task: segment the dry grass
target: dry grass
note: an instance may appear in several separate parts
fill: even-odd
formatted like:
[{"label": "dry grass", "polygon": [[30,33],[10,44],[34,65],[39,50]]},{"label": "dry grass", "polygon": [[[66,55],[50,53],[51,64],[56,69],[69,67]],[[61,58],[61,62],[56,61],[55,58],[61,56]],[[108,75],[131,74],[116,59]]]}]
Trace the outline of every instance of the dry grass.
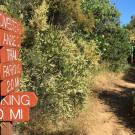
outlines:
[{"label": "dry grass", "polygon": [[[110,93],[109,98],[107,97],[106,96],[107,100],[111,100],[115,102],[117,106],[116,109],[119,109],[121,104],[119,104],[117,105],[119,99],[121,100],[119,97],[115,99],[114,97],[116,96],[120,96],[120,93],[123,92],[123,89],[126,88],[130,90],[131,89],[135,89],[135,84],[131,82],[126,82],[128,81],[123,80],[124,73],[119,73],[102,72],[96,76],[94,80],[95,80],[93,89],[93,96],[91,96],[84,110],[78,117],[76,120],[70,121],[70,124],[69,129],[63,128],[63,131],[61,131],[48,134],[51,135],[135,135],[132,130],[125,125],[124,121],[123,121],[118,117],[120,116],[116,114],[112,107],[116,107],[114,106],[112,106],[106,103],[107,101],[99,98],[99,93],[103,93],[105,92]],[[47,135],[44,133],[40,134],[43,135]],[[113,93],[114,95],[112,96],[111,94]],[[36,133],[33,135],[37,135]]]},{"label": "dry grass", "polygon": [[[112,108],[104,103],[104,101],[103,101],[96,96],[92,98],[91,97],[83,113],[81,114],[80,115],[74,124],[74,125],[78,125],[77,127],[79,131],[79,134],[77,135],[134,135],[131,130],[126,127],[125,126],[119,119],[116,115],[112,110]],[[131,88],[135,88],[135,84],[127,82],[122,79],[124,74],[122,73],[117,74],[119,73],[101,72],[103,73],[98,74],[95,78],[94,93],[100,93],[104,92],[104,90],[112,92],[111,91],[118,93],[117,92],[123,91],[122,90],[122,88],[117,86],[120,86]]]}]

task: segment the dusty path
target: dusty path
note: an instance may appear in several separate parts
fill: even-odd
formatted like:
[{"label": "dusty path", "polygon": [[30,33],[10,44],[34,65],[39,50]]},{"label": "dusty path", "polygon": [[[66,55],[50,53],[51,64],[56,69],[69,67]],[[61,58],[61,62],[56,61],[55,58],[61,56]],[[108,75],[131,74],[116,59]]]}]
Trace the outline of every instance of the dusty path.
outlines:
[{"label": "dusty path", "polygon": [[95,98],[91,99],[91,103],[89,104],[88,104],[87,108],[83,114],[82,113],[78,121],[80,123],[81,135],[135,135],[135,118],[132,114],[132,110],[131,107],[132,101],[130,97],[131,93],[135,91],[135,70],[131,69],[126,75],[122,73],[121,74],[111,73],[104,72],[104,73],[98,75],[95,80],[94,95],[96,95]]},{"label": "dusty path", "polygon": [[128,73],[111,73],[105,72],[101,73],[95,77],[95,84],[93,90],[93,95],[89,101],[84,112],[79,116],[77,120],[73,121],[73,125],[75,126],[75,130],[74,128],[73,131],[65,131],[61,133],[56,134],[59,135],[135,135],[135,115],[132,114],[132,100],[131,95],[135,90],[135,69],[131,68]]}]

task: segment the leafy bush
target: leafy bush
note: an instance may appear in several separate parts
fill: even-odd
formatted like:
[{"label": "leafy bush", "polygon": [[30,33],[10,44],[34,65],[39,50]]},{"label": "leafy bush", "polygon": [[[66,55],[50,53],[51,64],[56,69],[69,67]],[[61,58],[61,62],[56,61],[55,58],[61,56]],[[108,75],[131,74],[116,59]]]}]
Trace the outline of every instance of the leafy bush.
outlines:
[{"label": "leafy bush", "polygon": [[101,54],[102,59],[101,62],[103,63],[108,62],[106,63],[110,63],[110,69],[114,70],[112,71],[120,70],[126,66],[127,64],[127,59],[130,55],[130,46],[128,34],[124,29],[125,28],[121,28],[120,24],[120,20],[119,15],[120,17],[119,11],[117,11],[116,7],[108,0],[103,0],[102,5],[100,0],[85,0],[83,7],[87,13],[91,12],[91,10],[93,14],[95,19],[95,26],[92,33],[88,33],[88,34],[84,36],[95,41],[99,48],[102,55]]},{"label": "leafy bush", "polygon": [[[49,121],[57,122],[60,121],[64,121],[75,116],[76,112],[81,109],[82,109],[89,94],[89,89],[88,77],[92,75],[92,71],[97,65],[100,57],[95,48],[97,48],[95,43],[92,41],[89,43],[82,40],[79,41],[78,45],[74,43],[71,39],[67,38],[63,32],[50,27],[47,31],[40,31],[35,32],[34,44],[32,48],[28,49],[24,48],[22,51],[22,58],[24,65],[25,76],[29,76],[25,82],[28,90],[34,89],[37,93],[39,98],[39,102],[38,106],[35,110],[42,112],[42,115],[36,115],[36,121],[34,118],[30,124],[29,122],[29,128],[35,123],[42,123],[38,120]],[[36,114],[35,111],[32,112]]]},{"label": "leafy bush", "polygon": [[[28,129],[28,133],[33,134],[33,130],[36,134],[38,130],[39,131],[44,132],[48,125],[45,123],[51,121],[55,123],[64,121],[75,116],[77,111],[82,109],[88,96],[89,91],[88,86],[89,84],[88,77],[92,76],[92,72],[97,65],[100,57],[96,50],[96,45],[94,41],[88,42],[80,38],[77,43],[74,38],[71,37],[72,33],[70,28],[69,38],[65,33],[67,32],[61,30],[55,25],[51,21],[51,24],[49,18],[54,19],[52,12],[59,9],[61,13],[65,12],[68,17],[68,14],[70,18],[76,22],[75,26],[83,25],[91,29],[93,22],[88,23],[89,19],[81,9],[81,5],[75,1],[69,1],[69,5],[66,5],[67,1],[58,1],[63,3],[64,12],[58,8],[51,7],[52,3],[47,4],[44,0],[37,1],[31,0],[27,2],[18,0],[14,3],[13,1],[8,0],[5,2],[5,6],[10,14],[16,16],[21,19],[24,25],[24,35],[21,52],[21,58],[23,62],[23,70],[21,90],[27,91],[35,90],[39,98],[38,106],[32,110],[31,114],[32,118],[31,122],[27,124],[22,124],[22,128]],[[73,15],[69,12],[74,10]],[[75,6],[77,10],[77,14],[74,9]],[[71,3],[74,2],[74,7]],[[54,0],[49,2],[55,2]]]},{"label": "leafy bush", "polygon": [[[22,76],[22,84],[21,88],[28,91],[33,90],[38,94],[39,100],[37,108],[33,109],[31,113],[32,118],[31,122],[27,124],[23,124],[24,127],[28,129],[28,133],[32,134],[40,132],[41,135],[46,131],[50,121],[58,124],[59,129],[63,123],[63,122],[75,116],[77,111],[82,109],[89,94],[89,76],[91,77],[99,62],[109,62],[114,71],[125,66],[127,58],[129,54],[130,46],[128,36],[125,30],[119,26],[119,13],[111,3],[109,0],[103,0],[102,5],[100,0],[37,0],[28,0],[30,1],[22,0],[16,0],[16,2],[9,0],[4,0],[1,9],[20,19],[24,25],[24,35],[21,52],[21,58],[23,62],[24,72]],[[99,58],[101,53],[102,59]],[[95,20],[95,26],[93,29],[94,23]]]},{"label": "leafy bush", "polygon": [[85,42],[80,42],[84,52],[80,53],[80,49],[76,45],[76,44],[65,36],[63,32],[59,32],[51,28],[44,32],[39,32],[35,33],[34,46],[30,50],[24,49],[22,56],[24,63],[26,73],[29,74],[30,81],[31,83],[30,87],[36,90],[40,98],[40,106],[43,106],[46,113],[49,111],[49,116],[55,114],[58,118],[58,115],[63,117],[63,113],[66,117],[70,117],[70,116],[77,107],[82,108],[87,95],[87,88],[86,79],[90,71],[97,63],[99,56],[94,53],[96,45],[93,42],[86,45],[85,46]]},{"label": "leafy bush", "polygon": [[82,0],[47,0],[50,5],[49,12],[49,21],[50,23],[55,25],[58,26],[63,27],[63,25],[65,29],[65,26],[70,24],[71,21],[74,21],[75,23],[74,27],[75,26],[82,26],[84,30],[88,31],[90,32],[94,25],[94,18],[92,12],[88,12],[90,13],[88,14],[85,12],[84,11],[82,7],[82,2],[83,4]]},{"label": "leafy bush", "polygon": [[105,41],[109,43],[108,44],[105,48],[103,56],[104,59],[110,63],[110,65],[111,69],[117,71],[115,70],[120,70],[125,68],[128,63],[128,61],[127,60],[130,55],[131,45],[129,41],[129,37],[127,33],[124,29],[120,28],[116,28],[118,29],[113,29],[115,30],[111,31],[115,33],[112,35],[108,34],[106,37]]}]

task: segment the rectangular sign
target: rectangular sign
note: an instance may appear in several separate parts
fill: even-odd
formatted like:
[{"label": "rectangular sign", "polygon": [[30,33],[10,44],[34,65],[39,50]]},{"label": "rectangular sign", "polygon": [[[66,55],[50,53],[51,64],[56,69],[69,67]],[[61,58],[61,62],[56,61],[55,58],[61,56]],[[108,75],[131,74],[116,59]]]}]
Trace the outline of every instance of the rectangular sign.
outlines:
[{"label": "rectangular sign", "polygon": [[0,46],[12,47],[19,48],[21,47],[21,36],[20,35],[16,35],[11,32],[0,29]]},{"label": "rectangular sign", "polygon": [[22,63],[19,61],[14,61],[16,62],[2,63],[0,65],[0,80],[2,80],[6,79],[10,77],[12,77],[16,75],[21,74],[22,70]]},{"label": "rectangular sign", "polygon": [[21,35],[22,33],[22,27],[20,22],[12,18],[1,12],[0,13],[0,28],[8,31],[15,32],[13,33]]},{"label": "rectangular sign", "polygon": [[21,106],[34,107],[37,103],[38,99],[34,92],[14,92],[10,94],[5,97],[1,100],[0,105],[4,107],[5,106],[12,106],[16,107]]},{"label": "rectangular sign", "polygon": [[9,107],[5,106],[7,107],[1,107],[0,105],[0,121],[6,121],[4,122],[8,121],[21,122],[25,122],[29,121],[29,108],[27,107]]},{"label": "rectangular sign", "polygon": [[16,75],[16,76],[11,77],[5,80],[0,83],[0,94],[1,96],[5,96],[10,93],[16,90],[20,87],[20,75]]},{"label": "rectangular sign", "polygon": [[19,56],[19,50],[14,48],[2,47],[0,50],[0,61],[1,63],[10,62],[18,60]]}]

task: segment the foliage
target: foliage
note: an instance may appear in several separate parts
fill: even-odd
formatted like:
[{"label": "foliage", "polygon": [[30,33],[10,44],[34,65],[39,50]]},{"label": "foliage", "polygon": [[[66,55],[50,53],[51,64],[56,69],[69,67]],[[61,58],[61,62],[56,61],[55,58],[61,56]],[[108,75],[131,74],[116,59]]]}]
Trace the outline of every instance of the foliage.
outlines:
[{"label": "foliage", "polygon": [[7,13],[8,12],[5,6],[4,5],[0,5],[0,11]]},{"label": "foliage", "polygon": [[130,22],[129,23],[126,27],[131,30],[131,29],[135,29],[135,16],[132,16]]},{"label": "foliage", "polygon": [[[25,71],[29,70],[29,73],[31,85],[37,92],[39,96],[39,97],[43,97],[40,99],[41,103],[40,106],[44,106],[45,112],[50,111],[49,115],[56,115],[58,114],[63,117],[64,116],[60,114],[72,114],[73,110],[79,105],[82,109],[82,104],[83,104],[87,95],[87,86],[85,82],[86,82],[88,72],[96,65],[99,58],[94,52],[95,52],[95,44],[92,43],[90,44],[80,43],[84,49],[81,55],[80,51],[76,45],[61,32],[56,31],[51,28],[48,31],[44,32],[39,32],[35,33],[34,44],[35,42],[34,47],[29,50],[29,53],[26,53],[27,49],[24,52],[23,59],[25,67]],[[92,46],[93,48],[90,47]]]},{"label": "foliage", "polygon": [[102,55],[102,62],[106,62],[105,61],[109,62],[112,69],[114,70],[121,69],[121,67],[125,67],[123,66],[127,64],[127,58],[128,58],[130,54],[130,50],[129,37],[127,33],[124,29],[120,27],[119,19],[120,13],[118,12],[113,4],[111,4],[109,0],[103,0],[101,5],[101,1],[99,0],[85,0],[83,6],[87,13],[88,12],[92,11],[95,19],[95,26],[92,33],[88,34],[90,35],[87,34],[87,38],[95,40],[96,44],[98,45]]},{"label": "foliage", "polygon": [[93,40],[90,43],[80,40],[78,44],[83,49],[78,48],[76,44],[70,39],[66,37],[63,31],[59,31],[53,28],[49,28],[48,30],[44,31],[40,31],[35,32],[34,41],[34,46],[30,49],[22,49],[22,58],[24,65],[25,76],[28,75],[28,81],[25,82],[27,90],[34,89],[37,93],[40,98],[38,107],[38,111],[42,112],[42,116],[38,115],[29,125],[30,128],[33,124],[37,124],[41,119],[46,121],[51,120],[54,122],[63,121],[72,117],[75,116],[75,112],[83,108],[89,94],[88,84],[88,77],[92,75],[93,69],[98,65],[99,55],[95,48],[97,48]]},{"label": "foliage", "polygon": [[109,0],[102,0],[102,5],[100,0],[28,0],[30,1],[22,0],[16,0],[16,3],[12,0],[4,0],[0,9],[17,18],[22,21],[24,28],[24,34],[21,51],[21,58],[23,62],[24,72],[22,76],[22,83],[21,88],[24,90],[35,90],[39,98],[39,102],[37,108],[32,111],[33,120],[28,125],[24,123],[27,127],[31,127],[40,123],[34,131],[39,129],[44,132],[43,127],[46,126],[45,121],[52,121],[56,123],[59,121],[61,122],[73,117],[76,115],[75,113],[83,108],[89,94],[89,86],[88,80],[93,75],[93,71],[98,67],[99,63],[103,63],[107,62],[113,70],[117,70],[125,66],[129,55],[130,49],[129,36],[125,29],[120,26],[119,21],[119,14],[114,5],[111,4]]},{"label": "foliage", "polygon": [[123,29],[119,27],[120,28],[118,28],[111,32],[115,33],[112,35],[108,35],[105,40],[108,42],[108,45],[105,51],[104,58],[104,59],[110,63],[111,63],[111,68],[114,70],[124,69],[124,66],[128,65],[127,64],[127,59],[130,55],[131,45],[129,41],[130,41],[128,33]]},{"label": "foliage", "polygon": [[41,3],[42,4],[36,7],[38,8],[34,9],[34,14],[32,20],[30,22],[33,27],[40,30],[45,31],[48,27],[47,21],[47,17],[45,13],[49,12],[48,11],[48,7],[45,1],[44,1]]},{"label": "foliage", "polygon": [[84,4],[83,5],[83,6],[85,10],[85,12],[92,12],[94,16],[95,20],[95,32],[99,34],[99,33],[102,34],[102,31],[103,33],[106,28],[110,29],[108,28],[112,27],[110,28],[114,27],[119,24],[119,18],[120,14],[119,13],[116,9],[114,5],[111,4],[109,0],[103,0],[101,5],[101,0],[85,0]]},{"label": "foliage", "polygon": [[128,25],[124,26],[127,30],[127,31],[129,34],[130,38],[130,42],[134,44],[135,40],[135,16],[133,16],[132,15],[131,20]]},{"label": "foliage", "polygon": [[[26,1],[18,1],[14,4],[19,5],[16,7],[20,7],[18,10],[14,8],[10,12],[10,9],[13,5],[12,0],[5,4],[10,13],[16,16],[21,19],[24,24],[24,35],[21,52],[21,58],[23,62],[24,72],[22,78],[22,89],[30,91],[31,90],[35,90],[39,98],[39,101],[37,109],[42,113],[42,115],[38,115],[38,119],[43,120],[62,121],[75,116],[75,111],[82,109],[88,96],[89,91],[88,87],[87,78],[92,75],[92,72],[98,64],[100,57],[96,49],[97,47],[95,42],[90,40],[89,42],[81,38],[77,42],[72,38],[66,36],[66,32],[53,25],[56,25],[50,21],[50,14],[53,20],[52,10],[55,11],[54,4],[57,1],[51,1],[47,4],[44,0],[36,2],[37,1],[31,0],[26,3]],[[88,19],[81,9],[81,3],[77,3],[76,1],[58,1],[63,4],[63,9],[67,16],[69,16],[72,20],[76,21],[76,27],[80,26],[82,22],[85,24],[88,23]],[[74,10],[73,14],[70,13],[74,8],[70,2],[73,2],[78,11],[77,14]],[[90,29],[93,23],[89,22],[86,26]],[[35,124],[35,120],[33,120],[29,126]],[[57,7],[56,10],[60,10],[60,13],[64,13]],[[59,20],[60,24],[63,21]],[[52,2],[54,2],[52,6]]]},{"label": "foliage", "polygon": [[75,21],[77,26],[81,26],[87,31],[91,31],[91,30],[94,25],[94,19],[92,13],[93,12],[89,12],[89,14],[86,14],[83,10],[81,6],[83,2],[80,0],[67,0],[69,1],[65,0],[50,0],[48,1],[50,5],[49,12],[49,21],[55,25],[62,27],[68,25],[71,21],[71,20]]}]

